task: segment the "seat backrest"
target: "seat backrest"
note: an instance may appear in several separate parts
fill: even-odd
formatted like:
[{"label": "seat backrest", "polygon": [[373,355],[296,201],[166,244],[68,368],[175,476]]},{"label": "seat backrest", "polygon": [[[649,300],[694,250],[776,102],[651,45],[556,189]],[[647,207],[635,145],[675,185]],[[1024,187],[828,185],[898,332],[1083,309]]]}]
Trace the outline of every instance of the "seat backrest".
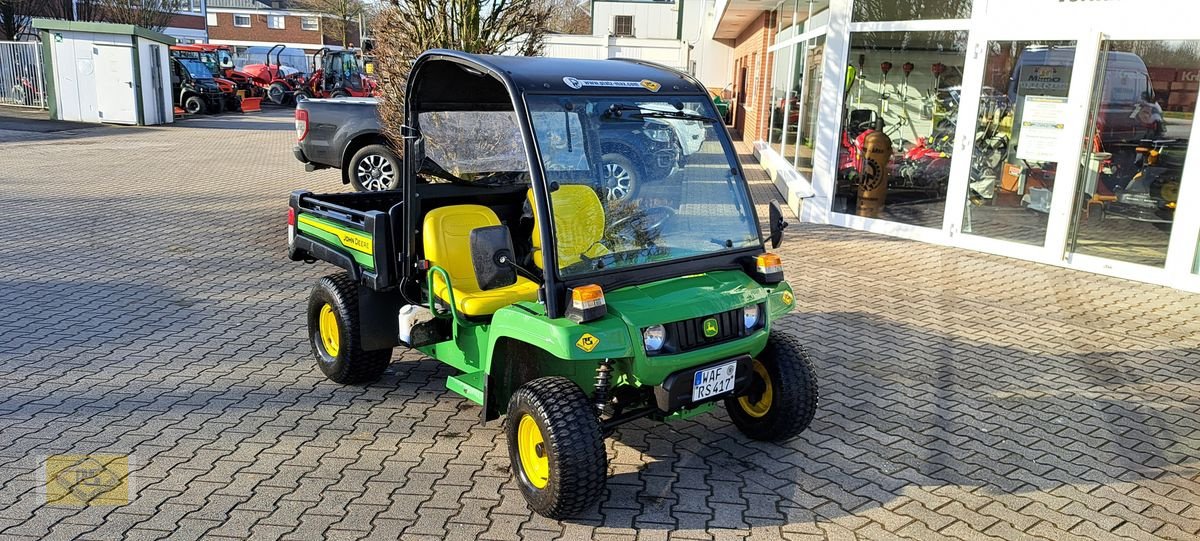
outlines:
[{"label": "seat backrest", "polygon": [[[425,257],[429,261],[447,271],[455,289],[467,292],[479,291],[470,250],[470,234],[473,229],[502,224],[497,216],[490,208],[479,205],[468,204],[442,207],[430,211],[423,220],[422,235]],[[437,285],[442,285],[443,281],[441,277],[435,274],[433,279]]]},{"label": "seat backrest", "polygon": [[[558,256],[560,268],[580,261],[583,254],[594,256],[597,248],[603,248],[599,243],[603,236],[605,225],[605,214],[603,206],[595,190],[591,186],[579,184],[564,184],[551,194],[557,241]],[[537,213],[532,190],[528,190],[527,199],[534,210],[534,225],[532,237],[532,254],[534,263],[540,268],[542,264],[541,238],[539,232]]]}]

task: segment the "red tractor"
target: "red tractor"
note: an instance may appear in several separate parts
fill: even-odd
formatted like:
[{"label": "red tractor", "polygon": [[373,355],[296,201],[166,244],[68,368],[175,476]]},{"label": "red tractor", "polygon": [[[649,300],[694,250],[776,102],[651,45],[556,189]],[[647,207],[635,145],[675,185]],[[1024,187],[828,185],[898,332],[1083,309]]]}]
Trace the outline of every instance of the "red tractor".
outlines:
[{"label": "red tractor", "polygon": [[313,55],[312,64],[313,71],[305,86],[306,93],[296,92],[297,99],[308,98],[368,97],[375,94],[377,87],[373,78],[367,75],[359,54],[352,50],[323,48]]},{"label": "red tractor", "polygon": [[[307,89],[308,80],[299,69],[283,64],[282,58],[286,49],[285,45],[280,44],[272,47],[267,51],[263,63],[245,65],[242,69],[251,79],[253,84],[264,91],[267,98],[274,104],[281,105],[299,99],[310,97]],[[303,52],[298,55],[303,59]]]}]

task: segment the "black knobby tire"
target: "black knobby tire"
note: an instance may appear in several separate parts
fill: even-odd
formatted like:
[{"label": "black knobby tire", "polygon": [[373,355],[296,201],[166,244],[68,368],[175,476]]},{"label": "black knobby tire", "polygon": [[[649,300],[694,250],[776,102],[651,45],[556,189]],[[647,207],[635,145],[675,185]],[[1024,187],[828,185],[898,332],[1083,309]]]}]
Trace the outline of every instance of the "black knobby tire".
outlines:
[{"label": "black knobby tire", "polygon": [[[819,394],[815,371],[805,349],[797,338],[779,331],[772,331],[769,336],[767,346],[755,359],[765,370],[770,379],[771,398],[768,408],[758,416],[750,414],[739,397],[725,399],[725,405],[734,424],[742,433],[753,439],[765,441],[780,441],[796,437],[809,426],[816,412]],[[746,399],[754,404],[759,404],[765,388],[764,383],[756,372],[751,389],[752,395]]]},{"label": "black knobby tire", "polygon": [[[556,519],[576,514],[593,505],[601,495],[605,486],[607,473],[607,457],[602,433],[595,407],[580,387],[564,377],[553,376],[535,379],[521,386],[510,398],[507,413],[506,430],[511,466],[522,493],[531,509],[543,516]],[[522,466],[517,440],[519,426],[524,416],[530,416],[545,439],[544,451],[549,465],[548,481],[540,488],[534,485]]]},{"label": "black knobby tire", "polygon": [[295,91],[292,96],[294,104],[298,104],[309,99],[313,99],[311,92],[306,89],[302,88]]},{"label": "black knobby tire", "polygon": [[277,105],[282,105],[287,101],[290,91],[285,83],[279,82],[275,82],[270,84],[266,92],[267,98],[273,103]]},{"label": "black knobby tire", "polygon": [[[346,177],[355,190],[361,192],[398,190],[401,186],[401,160],[388,146],[381,144],[370,144],[357,151],[349,161],[345,170]],[[369,177],[363,177],[359,169],[363,166],[365,161],[380,166],[380,177],[374,181]],[[390,175],[386,182],[382,175]]]},{"label": "black knobby tire", "polygon": [[343,91],[334,91],[330,96],[331,99],[337,99],[349,97],[351,95]]},{"label": "black knobby tire", "polygon": [[[377,380],[386,369],[390,361],[392,349],[365,351],[361,347],[357,285],[347,273],[324,276],[313,289],[309,297],[307,322],[311,346],[319,368],[332,381],[344,384],[368,383]],[[335,354],[331,354],[324,343],[319,319],[326,304],[331,307],[336,321],[338,343]]]},{"label": "black knobby tire", "polygon": [[206,106],[203,99],[195,95],[191,95],[185,99],[184,106],[184,110],[189,114],[195,115],[204,114],[206,110]]}]

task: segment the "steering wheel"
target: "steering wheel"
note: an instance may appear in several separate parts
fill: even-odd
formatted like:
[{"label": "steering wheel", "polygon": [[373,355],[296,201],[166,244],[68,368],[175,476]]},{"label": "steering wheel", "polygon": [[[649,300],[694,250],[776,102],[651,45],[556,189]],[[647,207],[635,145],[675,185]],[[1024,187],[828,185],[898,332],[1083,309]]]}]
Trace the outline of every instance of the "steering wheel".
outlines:
[{"label": "steering wheel", "polygon": [[[666,222],[676,215],[676,211],[672,207],[660,206],[646,209],[623,217],[610,224],[606,230],[606,236],[623,231],[629,233],[636,229],[644,231],[648,236],[655,237]],[[630,240],[631,236],[627,234],[613,235],[625,240]]]}]

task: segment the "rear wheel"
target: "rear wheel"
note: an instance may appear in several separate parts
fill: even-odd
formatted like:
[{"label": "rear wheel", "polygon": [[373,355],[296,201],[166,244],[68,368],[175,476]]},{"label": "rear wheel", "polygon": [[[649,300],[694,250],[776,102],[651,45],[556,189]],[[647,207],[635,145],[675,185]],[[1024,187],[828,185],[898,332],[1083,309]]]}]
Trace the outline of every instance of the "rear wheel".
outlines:
[{"label": "rear wheel", "polygon": [[299,103],[307,100],[313,97],[310,91],[306,89],[297,89],[293,95],[293,98],[296,103]]},{"label": "rear wheel", "polygon": [[353,187],[359,192],[395,190],[400,188],[400,167],[401,161],[391,149],[382,144],[370,144],[357,151],[349,162],[346,173]]},{"label": "rear wheel", "polygon": [[184,104],[184,109],[188,114],[195,115],[204,114],[206,110],[205,102],[199,96],[191,95],[186,98]]},{"label": "rear wheel", "polygon": [[580,387],[565,377],[541,377],[522,385],[511,397],[507,411],[506,430],[511,466],[522,493],[530,507],[539,514],[551,518],[559,518],[575,514],[593,505],[603,491],[607,473],[607,457],[598,417],[594,406]]},{"label": "rear wheel", "polygon": [[770,332],[767,347],[752,360],[753,371],[750,389],[746,395],[725,399],[725,405],[734,424],[742,433],[753,439],[767,441],[781,441],[797,436],[809,426],[815,414],[819,394],[815,372],[806,351],[796,338],[781,332]]},{"label": "rear wheel", "polygon": [[343,91],[334,91],[330,96],[331,98],[335,99],[349,97],[351,96],[347,93]]},{"label": "rear wheel", "polygon": [[387,368],[391,357],[391,349],[364,351],[361,347],[357,285],[347,273],[341,273],[323,277],[311,292],[308,305],[308,327],[311,346],[319,368],[330,380],[344,384],[368,383],[377,380]]}]

